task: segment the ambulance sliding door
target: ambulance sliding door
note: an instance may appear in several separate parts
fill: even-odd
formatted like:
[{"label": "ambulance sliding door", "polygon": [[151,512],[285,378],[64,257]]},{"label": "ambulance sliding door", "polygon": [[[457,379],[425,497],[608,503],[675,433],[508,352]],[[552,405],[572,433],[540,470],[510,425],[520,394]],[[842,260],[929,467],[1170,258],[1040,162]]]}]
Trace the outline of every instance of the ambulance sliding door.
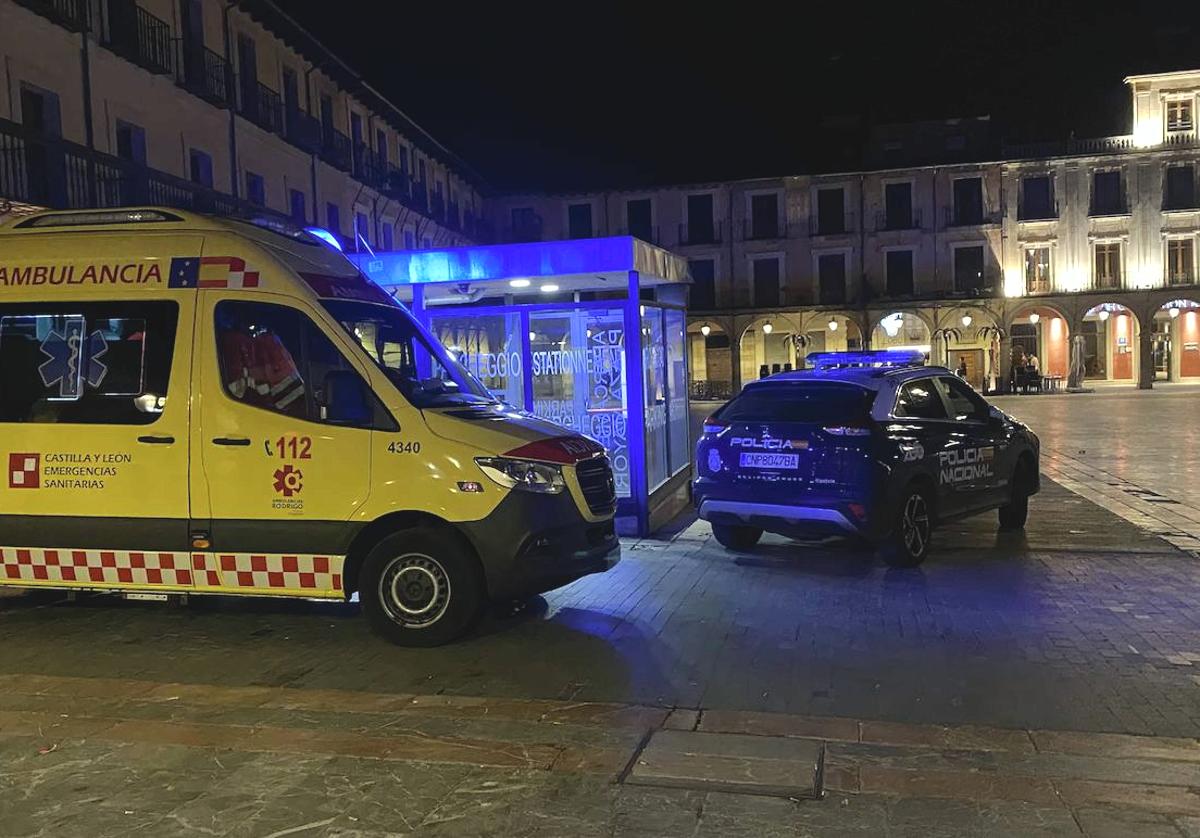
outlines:
[{"label": "ambulance sliding door", "polygon": [[3,263],[43,269],[47,280],[21,302],[0,292],[0,460],[7,469],[0,485],[0,584],[157,589],[190,588],[188,467],[191,352],[196,291],[172,288],[168,280],[173,260],[200,253],[200,237],[152,236],[125,237],[90,235],[84,247],[65,247],[62,236],[31,236],[5,248]]}]

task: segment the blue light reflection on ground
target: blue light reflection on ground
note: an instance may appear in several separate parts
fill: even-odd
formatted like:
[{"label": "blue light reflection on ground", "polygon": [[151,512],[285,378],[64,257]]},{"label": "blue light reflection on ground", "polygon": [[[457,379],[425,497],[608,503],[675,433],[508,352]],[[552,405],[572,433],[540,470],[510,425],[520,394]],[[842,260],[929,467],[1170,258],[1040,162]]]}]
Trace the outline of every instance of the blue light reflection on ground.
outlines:
[{"label": "blue light reflection on ground", "polygon": [[596,239],[469,247],[443,250],[381,252],[374,254],[353,254],[349,257],[374,281],[387,285],[494,280],[521,277],[538,277],[616,272],[635,269],[633,239],[628,236]]}]

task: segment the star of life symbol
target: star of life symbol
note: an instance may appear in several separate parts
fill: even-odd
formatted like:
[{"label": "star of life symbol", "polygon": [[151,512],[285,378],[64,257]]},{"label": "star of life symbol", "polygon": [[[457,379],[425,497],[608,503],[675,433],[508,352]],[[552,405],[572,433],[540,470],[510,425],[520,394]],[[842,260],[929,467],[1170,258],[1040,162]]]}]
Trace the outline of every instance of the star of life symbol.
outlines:
[{"label": "star of life symbol", "polygon": [[48,359],[39,366],[39,375],[45,387],[51,388],[58,384],[58,398],[75,400],[81,397],[85,382],[93,388],[99,388],[107,374],[108,368],[100,359],[108,352],[108,345],[102,333],[98,330],[93,331],[90,336],[86,336],[86,324],[83,317],[67,317],[61,331],[55,330],[49,333],[40,346],[40,350]]},{"label": "star of life symbol", "polygon": [[274,490],[287,499],[301,492],[303,476],[302,471],[294,468],[291,464],[287,464],[274,472]]}]

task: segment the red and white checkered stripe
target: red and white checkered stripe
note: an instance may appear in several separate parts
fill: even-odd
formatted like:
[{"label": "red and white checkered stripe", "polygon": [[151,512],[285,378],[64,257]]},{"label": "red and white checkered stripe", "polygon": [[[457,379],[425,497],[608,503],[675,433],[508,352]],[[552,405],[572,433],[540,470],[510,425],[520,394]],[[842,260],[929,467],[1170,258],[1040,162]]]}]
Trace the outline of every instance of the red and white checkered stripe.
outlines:
[{"label": "red and white checkered stripe", "polygon": [[341,591],[343,558],[323,555],[218,553],[198,555],[193,559],[203,559],[204,565],[195,564],[197,586],[232,588],[272,592],[281,590],[302,591]]},{"label": "red and white checkered stripe", "polygon": [[247,593],[296,593],[315,596],[342,591],[344,557],[283,554],[250,554],[83,550],[3,547],[0,551],[0,584],[43,583],[84,586],[93,585],[151,587],[167,589],[241,591]]},{"label": "red and white checkered stripe", "polygon": [[[206,256],[200,258],[200,277],[198,284],[200,288],[223,288],[238,289],[259,287],[259,273],[254,271],[247,271],[245,261],[239,257],[225,256]],[[225,271],[218,270],[225,267]]]},{"label": "red and white checkered stripe", "polygon": [[71,550],[0,547],[0,582],[17,580],[39,582],[176,587],[190,587],[193,582],[188,553],[85,550]]}]

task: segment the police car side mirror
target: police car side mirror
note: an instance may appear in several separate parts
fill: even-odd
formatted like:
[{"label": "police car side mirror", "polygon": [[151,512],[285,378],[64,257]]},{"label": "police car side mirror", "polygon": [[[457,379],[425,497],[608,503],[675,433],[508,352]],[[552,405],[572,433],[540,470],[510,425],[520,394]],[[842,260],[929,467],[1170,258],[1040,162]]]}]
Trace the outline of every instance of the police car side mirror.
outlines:
[{"label": "police car side mirror", "polygon": [[321,410],[323,420],[333,424],[364,425],[371,421],[373,413],[369,396],[365,384],[357,374],[350,370],[332,370],[326,374],[323,384],[323,396]]}]

